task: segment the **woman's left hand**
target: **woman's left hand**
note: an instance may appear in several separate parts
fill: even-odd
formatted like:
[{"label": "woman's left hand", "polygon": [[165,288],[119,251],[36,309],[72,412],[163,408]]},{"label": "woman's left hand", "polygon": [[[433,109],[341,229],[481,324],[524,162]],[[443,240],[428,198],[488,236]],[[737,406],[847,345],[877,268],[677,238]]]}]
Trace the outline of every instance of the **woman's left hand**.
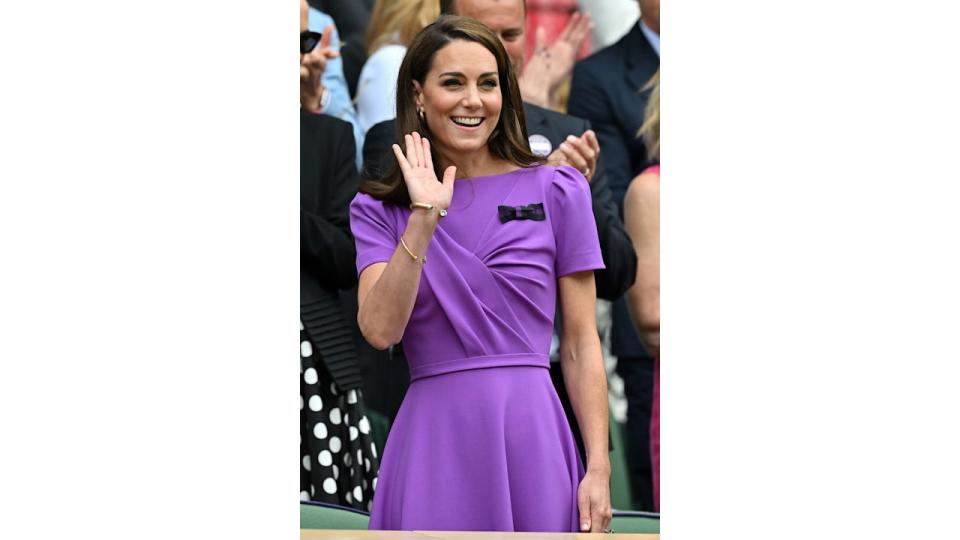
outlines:
[{"label": "woman's left hand", "polygon": [[609,472],[598,470],[588,470],[578,488],[578,506],[580,518],[580,532],[603,532],[607,530],[612,519],[612,512],[610,500],[609,481]]}]

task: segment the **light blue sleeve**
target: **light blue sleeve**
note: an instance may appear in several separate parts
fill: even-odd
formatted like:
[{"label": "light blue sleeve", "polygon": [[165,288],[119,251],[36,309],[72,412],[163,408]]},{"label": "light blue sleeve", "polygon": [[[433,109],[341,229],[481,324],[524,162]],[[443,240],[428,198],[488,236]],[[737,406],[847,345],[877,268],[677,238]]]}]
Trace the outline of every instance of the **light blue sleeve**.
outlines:
[{"label": "light blue sleeve", "polygon": [[[338,57],[328,61],[321,81],[330,94],[330,101],[321,112],[348,122],[352,124],[356,146],[356,162],[358,171],[362,166],[363,133],[360,128],[357,113],[351,101],[348,87],[343,71],[342,58]],[[310,31],[321,32],[329,25],[334,24],[333,18],[324,13],[310,6],[309,11],[308,27]],[[339,50],[340,40],[335,25],[330,43],[333,50]]]},{"label": "light blue sleeve", "polygon": [[395,105],[397,77],[406,52],[405,46],[393,44],[381,47],[370,56],[362,69],[359,79],[357,92],[356,107],[360,126],[364,133],[376,124],[396,117]]}]

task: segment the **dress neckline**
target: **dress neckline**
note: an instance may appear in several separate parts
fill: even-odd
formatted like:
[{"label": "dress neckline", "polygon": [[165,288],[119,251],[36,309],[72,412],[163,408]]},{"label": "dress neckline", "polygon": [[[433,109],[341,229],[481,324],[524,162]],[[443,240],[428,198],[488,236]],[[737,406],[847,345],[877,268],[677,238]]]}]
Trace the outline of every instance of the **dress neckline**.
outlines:
[{"label": "dress neckline", "polygon": [[531,171],[537,169],[544,165],[536,165],[538,166],[524,167],[519,167],[511,171],[503,173],[488,175],[475,176],[471,177],[458,178],[454,181],[474,181],[482,179],[502,177],[512,175],[520,172],[524,172]]}]

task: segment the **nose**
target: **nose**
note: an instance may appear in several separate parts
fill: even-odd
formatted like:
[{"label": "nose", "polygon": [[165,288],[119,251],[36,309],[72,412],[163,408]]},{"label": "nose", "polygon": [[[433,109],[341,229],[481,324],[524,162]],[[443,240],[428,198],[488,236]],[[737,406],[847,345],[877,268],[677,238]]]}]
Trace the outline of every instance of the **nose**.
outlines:
[{"label": "nose", "polygon": [[463,99],[462,103],[463,107],[468,108],[479,108],[482,104],[478,87],[475,85],[469,85],[467,92]]}]

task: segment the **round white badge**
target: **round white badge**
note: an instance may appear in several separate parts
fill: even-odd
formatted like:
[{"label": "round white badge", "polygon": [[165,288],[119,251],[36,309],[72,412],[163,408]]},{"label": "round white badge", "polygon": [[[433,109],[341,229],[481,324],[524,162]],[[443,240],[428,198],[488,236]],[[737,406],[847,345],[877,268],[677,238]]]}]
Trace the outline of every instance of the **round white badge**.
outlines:
[{"label": "round white badge", "polygon": [[544,136],[539,134],[533,134],[529,136],[529,143],[532,153],[537,156],[548,157],[552,150],[552,145],[548,139]]}]

